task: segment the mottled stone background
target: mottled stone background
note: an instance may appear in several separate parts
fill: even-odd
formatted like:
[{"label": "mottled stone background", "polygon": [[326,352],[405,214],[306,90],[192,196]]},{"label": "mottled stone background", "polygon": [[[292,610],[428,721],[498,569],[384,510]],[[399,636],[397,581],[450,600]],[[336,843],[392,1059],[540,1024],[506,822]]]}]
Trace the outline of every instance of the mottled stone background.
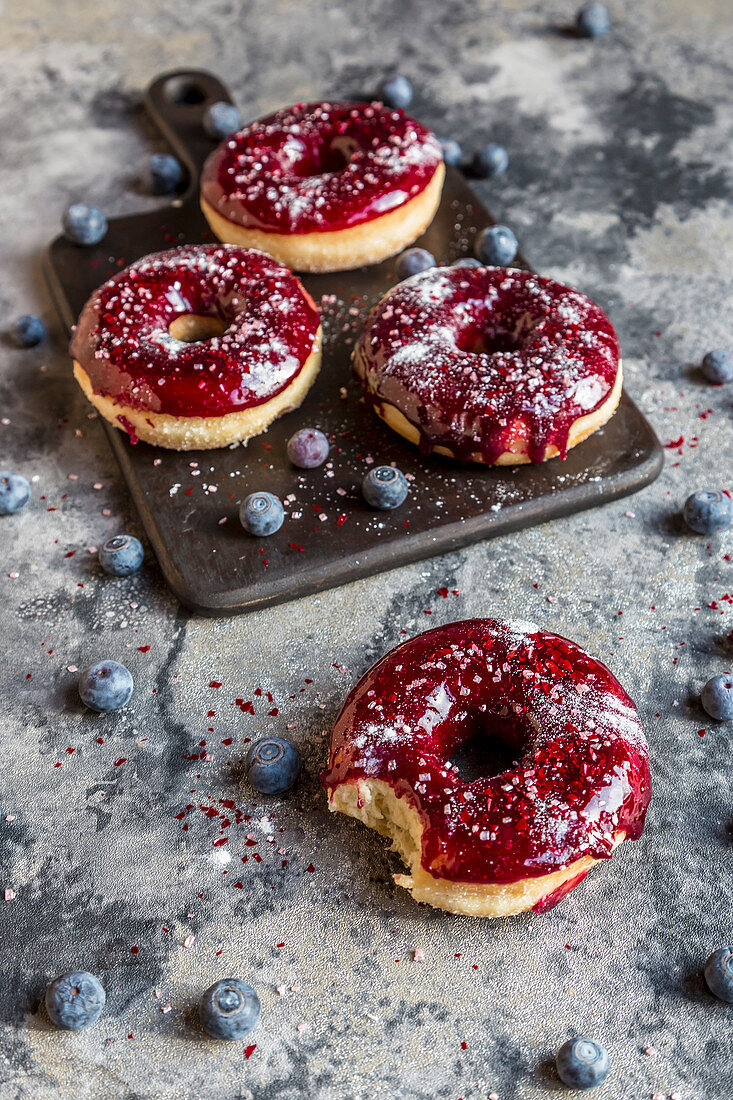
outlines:
[{"label": "mottled stone background", "polygon": [[[728,1100],[731,1094],[731,1011],[706,993],[700,969],[711,948],[732,940],[730,729],[710,722],[697,704],[701,684],[733,660],[732,534],[705,539],[685,532],[678,512],[694,488],[731,482],[731,390],[706,386],[695,365],[708,347],[732,343],[731,20],[730,0],[620,0],[611,4],[615,26],[603,42],[580,41],[567,31],[574,3],[461,0],[356,3],[102,0],[4,2],[0,25],[2,159],[0,323],[31,309],[50,322],[50,340],[38,350],[0,350],[0,463],[33,477],[34,502],[17,518],[2,520],[1,897],[2,966],[0,1100],[366,1098],[537,1100],[562,1093],[550,1057],[571,1032],[588,1032],[609,1044],[615,1070],[600,1095],[611,1100],[677,1095],[686,1100]],[[160,69],[207,66],[226,79],[248,117],[289,101],[362,90],[394,66],[411,76],[417,89],[415,112],[444,135],[505,142],[512,160],[506,178],[478,186],[495,214],[513,226],[534,266],[590,292],[610,311],[623,343],[628,388],[671,449],[661,478],[638,497],[281,607],[227,622],[190,618],[168,597],[150,553],[139,577],[116,582],[101,575],[88,548],[137,524],[101,430],[71,379],[64,340],[42,282],[39,259],[70,197],[88,198],[115,214],[153,205],[137,181],[139,161],[160,144],[138,107],[139,92]],[[325,731],[355,677],[402,636],[452,618],[493,614],[529,618],[576,639],[610,663],[638,703],[654,756],[655,798],[643,841],[619,852],[553,913],[498,923],[471,922],[418,907],[390,883],[397,863],[376,835],[328,814],[317,776],[326,754]],[[264,1014],[253,1051],[204,1039],[190,1012],[201,989],[227,973],[249,978],[261,993]],[[307,774],[286,800],[258,800],[240,780],[245,737],[287,729],[303,750]],[[95,970],[108,990],[108,1010],[98,1026],[77,1036],[53,1031],[38,1004],[47,979],[70,966]],[[78,706],[73,667],[107,656],[125,660],[137,678],[133,703],[119,715],[97,718]],[[234,700],[253,700],[255,715],[243,713]],[[239,825],[224,799],[249,817]]]}]

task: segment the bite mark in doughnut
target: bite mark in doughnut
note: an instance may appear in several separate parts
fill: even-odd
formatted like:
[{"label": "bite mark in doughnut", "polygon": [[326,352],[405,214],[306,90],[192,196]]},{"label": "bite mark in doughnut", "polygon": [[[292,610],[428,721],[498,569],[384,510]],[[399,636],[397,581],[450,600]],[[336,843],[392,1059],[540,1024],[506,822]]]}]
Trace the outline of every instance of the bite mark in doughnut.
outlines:
[{"label": "bite mark in doughnut", "polygon": [[[634,704],[607,667],[572,642],[528,624],[476,619],[441,626],[402,643],[371,668],[350,693],[333,727],[328,769],[322,775],[331,808],[353,816],[391,839],[410,870],[394,880],[409,890],[415,900],[466,915],[497,916],[550,908],[578,884],[597,861],[609,858],[621,841],[640,838],[651,793],[648,750]],[[497,739],[510,746],[517,761],[501,774],[464,781],[450,758],[476,736]]]},{"label": "bite mark in doughnut", "polygon": [[621,396],[622,372],[617,336],[609,320],[597,304],[571,288],[517,268],[435,268],[408,279],[391,290],[372,311],[354,352],[354,369],[375,412],[425,454],[434,452],[469,461],[500,465],[514,465],[561,456],[611,418]]},{"label": "bite mark in doughnut", "polygon": [[299,405],[316,377],[321,360],[321,329],[318,309],[297,278],[267,254],[223,245],[187,246],[144,257],[102,285],[86,303],[70,341],[75,376],[88,398],[109,422],[127,432],[132,439],[181,450],[226,446],[262,432],[277,416]]},{"label": "bite mark in doughnut", "polygon": [[349,269],[383,260],[411,244],[431,222],[440,200],[444,173],[440,144],[431,132],[404,113],[376,103],[313,103],[293,105],[255,122],[223,142],[205,162],[201,180],[201,206],[210,226],[221,240],[262,249],[295,270],[316,272]]}]

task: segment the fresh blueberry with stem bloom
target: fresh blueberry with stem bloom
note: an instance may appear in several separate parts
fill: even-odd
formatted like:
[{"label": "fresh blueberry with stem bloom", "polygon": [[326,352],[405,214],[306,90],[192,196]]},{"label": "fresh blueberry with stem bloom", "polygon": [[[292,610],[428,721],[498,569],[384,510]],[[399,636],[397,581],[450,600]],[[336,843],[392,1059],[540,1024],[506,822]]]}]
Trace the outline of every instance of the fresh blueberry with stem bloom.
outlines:
[{"label": "fresh blueberry with stem bloom", "polygon": [[79,246],[92,246],[100,242],[106,234],[108,226],[106,218],[100,209],[94,205],[80,202],[71,204],[64,213],[62,223],[64,231],[68,239]]},{"label": "fresh blueberry with stem bloom", "polygon": [[303,428],[296,432],[289,440],[287,444],[287,454],[290,461],[295,467],[306,469],[319,467],[326,461],[330,449],[328,439],[322,431],[314,428]]},{"label": "fresh blueberry with stem bloom", "polygon": [[91,973],[83,971],[72,971],[54,979],[47,987],[45,995],[45,1003],[48,1014],[53,1023],[61,1028],[72,1031],[79,1031],[95,1023],[103,1011],[106,999],[105,991],[98,979]]},{"label": "fresh blueberry with stem bloom", "polygon": [[701,695],[701,704],[708,715],[718,721],[728,721],[733,719],[733,678],[728,672],[714,676],[704,685]]},{"label": "fresh blueberry with stem bloom", "polygon": [[108,574],[116,576],[128,576],[138,571],[144,558],[144,550],[142,544],[135,536],[120,534],[108,539],[100,549],[98,554],[100,565]]},{"label": "fresh blueberry with stem bloom", "polygon": [[152,193],[158,195],[164,195],[174,193],[181,183],[183,178],[183,172],[181,164],[173,155],[166,153],[154,153],[148,159],[145,170],[145,178],[147,186]]},{"label": "fresh blueberry with stem bloom", "polygon": [[499,143],[491,142],[475,152],[472,162],[472,168],[475,175],[480,178],[493,178],[504,173],[508,167],[509,159],[506,149]]},{"label": "fresh blueberry with stem bloom", "polygon": [[707,353],[703,358],[701,366],[703,373],[707,380],[716,385],[721,385],[733,381],[733,350],[721,349],[716,349]]},{"label": "fresh blueberry with stem bloom", "polygon": [[719,948],[712,953],[708,959],[704,970],[706,982],[711,992],[720,999],[729,1003],[733,1003],[733,946],[725,946]]},{"label": "fresh blueberry with stem bloom", "polygon": [[43,322],[37,315],[25,314],[18,317],[12,326],[11,335],[13,341],[19,348],[29,348],[37,345],[44,339],[46,330]]},{"label": "fresh blueberry with stem bloom", "polygon": [[206,132],[212,138],[222,140],[239,129],[242,123],[242,118],[239,110],[234,104],[224,101],[218,101],[206,107],[203,118],[203,125]]},{"label": "fresh blueberry with stem bloom", "polygon": [[15,514],[26,505],[30,497],[31,489],[29,482],[23,475],[10,471],[0,471],[0,516],[5,515]]},{"label": "fresh blueberry with stem bloom", "polygon": [[397,260],[396,269],[398,279],[403,280],[436,266],[435,257],[425,249],[416,247],[407,249]]},{"label": "fresh blueberry with stem bloom", "polygon": [[207,1033],[214,1038],[231,1041],[243,1039],[252,1031],[259,1021],[261,1013],[259,997],[252,987],[240,979],[231,977],[216,982],[203,993],[199,1001],[198,1009],[200,1022]]},{"label": "fresh blueberry with stem bloom", "polygon": [[501,225],[495,225],[484,229],[477,236],[475,246],[477,258],[484,264],[491,266],[506,266],[514,260],[518,249],[517,237],[509,227]]},{"label": "fresh blueberry with stem bloom", "polygon": [[683,515],[685,522],[690,529],[700,534],[712,534],[727,527],[733,518],[733,503],[729,497],[719,490],[701,490],[691,495],[684,504]]},{"label": "fresh blueberry with stem bloom", "polygon": [[556,1057],[556,1066],[558,1074],[565,1085],[578,1090],[587,1090],[595,1088],[605,1081],[610,1071],[610,1061],[607,1050],[601,1043],[586,1037],[577,1037],[567,1041],[559,1050]]},{"label": "fresh blueberry with stem bloom", "polygon": [[461,163],[463,154],[461,145],[454,139],[445,139],[440,141],[444,163],[451,166],[458,167]]},{"label": "fresh blueberry with stem bloom", "polygon": [[301,770],[302,762],[299,751],[292,742],[282,736],[270,736],[259,740],[251,746],[245,759],[245,773],[250,784],[259,792],[265,794],[280,794],[290,789],[295,783]]},{"label": "fresh blueberry with stem bloom", "polygon": [[362,493],[367,503],[374,507],[386,510],[397,508],[404,502],[408,494],[408,484],[404,474],[398,469],[391,466],[384,465],[373,468],[367,472],[362,481]]},{"label": "fresh blueberry with stem bloom", "polygon": [[79,694],[82,701],[88,708],[101,713],[118,710],[129,702],[133,691],[133,677],[125,666],[118,662],[110,660],[99,662],[86,668],[81,674],[79,681]]},{"label": "fresh blueberry with stem bloom", "polygon": [[576,16],[576,28],[579,35],[588,38],[599,38],[606,34],[610,27],[610,16],[606,5],[596,0],[592,0],[580,8]]},{"label": "fresh blueberry with stem bloom", "polygon": [[413,89],[411,83],[404,75],[395,74],[384,79],[379,85],[378,96],[388,107],[405,110],[409,107],[413,97]]},{"label": "fresh blueberry with stem bloom", "polygon": [[280,529],[284,521],[284,511],[282,503],[277,496],[269,492],[262,491],[249,494],[240,506],[239,517],[243,528],[251,534],[260,537],[265,537],[271,535]]}]

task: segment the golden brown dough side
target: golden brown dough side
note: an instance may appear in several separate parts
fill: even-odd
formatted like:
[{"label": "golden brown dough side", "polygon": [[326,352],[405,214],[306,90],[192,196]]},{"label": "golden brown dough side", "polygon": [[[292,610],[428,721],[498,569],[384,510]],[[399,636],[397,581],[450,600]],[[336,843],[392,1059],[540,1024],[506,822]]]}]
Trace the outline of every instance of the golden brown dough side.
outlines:
[{"label": "golden brown dough side", "polygon": [[415,197],[394,210],[361,224],[341,230],[295,234],[280,234],[242,226],[224,217],[202,197],[201,208],[211,228],[221,241],[264,251],[292,270],[304,272],[321,272],[347,270],[379,262],[401,251],[413,242],[430,224],[439,205],[445,172],[444,164],[440,164],[427,187]]},{"label": "golden brown dough side", "polygon": [[74,360],[74,374],[85,395],[107,421],[130,434],[130,428],[138,439],[153,445],[178,450],[210,449],[228,446],[261,433],[278,417],[300,405],[314,381],[320,368],[322,331],[319,326],[312,352],[295,378],[281,391],[266,402],[217,417],[177,416],[134,408],[103,394],[95,393],[88,375],[78,362]]},{"label": "golden brown dough side", "polygon": [[[621,396],[623,379],[622,363],[619,359],[618,369],[614,385],[607,398],[596,410],[575,420],[570,428],[567,449],[571,449],[605,424],[613,415],[617,408]],[[419,444],[420,434],[417,428],[392,404],[374,397],[374,410],[391,428],[415,445]],[[513,447],[499,456],[491,465],[512,465],[525,464],[531,461],[527,453],[528,441],[519,434]],[[559,451],[553,444],[546,447],[543,461],[558,456]],[[451,449],[440,445],[433,447],[433,453],[455,457]],[[476,452],[472,457],[473,462],[485,464],[481,454]],[[355,362],[355,370],[362,378],[364,373],[359,363]]]},{"label": "golden brown dough side", "polygon": [[[329,791],[329,808],[353,817],[390,839],[409,868],[409,873],[394,875],[395,882],[409,891],[415,901],[423,902],[450,912],[470,916],[496,917],[514,915],[531,909],[543,899],[571,880],[586,873],[598,861],[588,855],[570,864],[567,868],[538,877],[521,879],[513,883],[491,884],[460,882],[434,876],[421,865],[423,824],[417,811],[407,797],[398,797],[387,782],[377,779],[361,779],[340,784]],[[614,848],[624,840],[625,835],[622,831],[615,837]]]}]

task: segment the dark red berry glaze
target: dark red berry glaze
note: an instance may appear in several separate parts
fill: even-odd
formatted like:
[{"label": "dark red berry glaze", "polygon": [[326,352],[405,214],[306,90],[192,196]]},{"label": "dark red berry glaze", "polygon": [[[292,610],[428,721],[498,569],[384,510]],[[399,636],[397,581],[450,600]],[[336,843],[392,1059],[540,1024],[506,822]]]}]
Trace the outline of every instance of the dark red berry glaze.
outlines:
[{"label": "dark red berry glaze", "polygon": [[374,308],[355,350],[354,366],[364,383],[367,399],[378,406],[383,402],[393,405],[418,429],[423,454],[442,444],[464,462],[479,454],[491,464],[518,439],[525,441],[531,462],[543,461],[546,447],[553,444],[564,458],[572,423],[600,407],[612,390],[619,367],[619,345],[613,326],[600,307],[574,289],[516,268],[433,268],[398,285]]},{"label": "dark red berry glaze", "polygon": [[[102,285],[86,303],[71,339],[70,352],[88,374],[94,391],[135,409],[178,416],[217,417],[267,402],[293,381],[312,352],[320,322],[318,309],[297,278],[287,269],[262,252],[223,245],[186,246],[144,257]],[[227,326],[222,336],[189,343],[173,339],[168,330],[178,315],[195,314],[218,318]]]},{"label": "dark red berry glaze", "polygon": [[254,122],[223,142],[205,162],[201,179],[201,196],[223,217],[239,225],[275,233],[298,234],[344,230],[379,217],[410,201],[426,188],[442,160],[440,145],[431,132],[400,110],[394,110],[377,103],[298,103]]},{"label": "dark red berry glaze", "polygon": [[[327,789],[362,779],[380,779],[412,803],[423,821],[422,866],[435,877],[467,883],[510,883],[564,869],[582,857],[609,858],[615,839],[640,837],[651,794],[648,748],[633,703],[608,668],[572,642],[528,624],[475,619],[438,627],[399,645],[368,671],[348,696],[332,731],[329,767],[321,777]],[[465,782],[448,762],[459,747],[476,734],[500,738],[514,748],[519,762],[504,773]],[[563,895],[544,899],[549,906]]]}]

